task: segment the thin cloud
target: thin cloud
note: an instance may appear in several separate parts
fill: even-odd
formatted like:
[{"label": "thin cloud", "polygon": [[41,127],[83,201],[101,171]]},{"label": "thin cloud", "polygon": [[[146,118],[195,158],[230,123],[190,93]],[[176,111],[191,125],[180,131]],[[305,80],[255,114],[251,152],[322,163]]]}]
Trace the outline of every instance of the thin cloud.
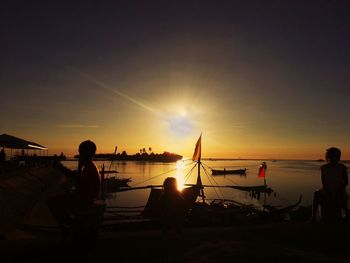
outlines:
[{"label": "thin cloud", "polygon": [[153,113],[157,113],[157,111],[151,107],[129,96],[114,88],[113,88],[106,84],[94,78],[78,69],[70,66],[67,66],[69,69],[79,74],[80,76],[89,81],[92,82],[99,87],[109,91],[121,97],[143,109],[149,111]]},{"label": "thin cloud", "polygon": [[230,132],[245,129],[249,128],[249,124],[247,123],[237,123],[239,124],[225,125],[220,127],[216,127],[212,129],[207,129],[210,130],[210,133],[215,133]]},{"label": "thin cloud", "polygon": [[56,127],[61,128],[98,128],[101,126],[97,125],[89,125],[73,124],[59,124],[57,125],[56,126]]}]

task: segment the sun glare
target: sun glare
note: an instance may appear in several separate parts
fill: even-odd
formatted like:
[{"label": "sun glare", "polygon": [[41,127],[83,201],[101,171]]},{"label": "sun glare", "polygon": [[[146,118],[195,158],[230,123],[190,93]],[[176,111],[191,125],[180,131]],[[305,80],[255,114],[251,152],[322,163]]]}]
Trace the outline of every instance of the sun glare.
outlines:
[{"label": "sun glare", "polygon": [[184,170],[185,166],[183,161],[181,160],[180,160],[176,162],[176,175],[175,175],[177,182],[177,187],[179,191],[182,191],[184,187],[184,177],[185,175]]},{"label": "sun glare", "polygon": [[190,134],[193,128],[192,120],[186,115],[175,115],[177,116],[173,116],[169,117],[168,121],[169,123],[171,133],[172,133],[177,136],[182,136],[188,134]]}]

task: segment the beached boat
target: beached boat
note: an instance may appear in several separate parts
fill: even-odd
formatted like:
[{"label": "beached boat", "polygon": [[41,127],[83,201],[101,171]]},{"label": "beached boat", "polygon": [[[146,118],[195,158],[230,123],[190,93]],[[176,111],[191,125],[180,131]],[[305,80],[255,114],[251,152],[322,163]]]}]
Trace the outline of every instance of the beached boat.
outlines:
[{"label": "beached boat", "polygon": [[227,170],[226,169],[220,170],[216,169],[212,169],[212,175],[227,175],[231,174],[240,175],[245,175],[247,169],[243,169]]}]

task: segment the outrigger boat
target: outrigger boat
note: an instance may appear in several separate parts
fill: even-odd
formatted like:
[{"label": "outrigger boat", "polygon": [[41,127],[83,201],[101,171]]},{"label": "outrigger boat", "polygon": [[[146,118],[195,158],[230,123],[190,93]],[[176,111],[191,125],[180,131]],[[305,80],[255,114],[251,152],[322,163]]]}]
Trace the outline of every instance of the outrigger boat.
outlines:
[{"label": "outrigger boat", "polygon": [[248,169],[243,169],[227,170],[225,169],[221,170],[215,169],[211,169],[212,171],[212,175],[227,175],[231,174],[240,175],[246,175],[246,170]]},{"label": "outrigger boat", "polygon": [[[105,196],[105,194],[113,193],[118,191],[121,188],[129,187],[128,183],[132,182],[131,181],[131,178],[118,178],[116,175],[118,172],[117,170],[111,170],[111,167],[113,162],[115,158],[114,157],[116,155],[117,149],[117,145],[113,154],[113,157],[110,164],[108,170],[105,170],[105,167],[103,163],[102,168],[100,172],[101,176],[101,182],[102,182],[101,186],[102,192],[102,196]],[[116,176],[109,176],[113,174],[116,174],[114,175]]]},{"label": "outrigger boat", "polygon": [[[274,193],[273,189],[267,186],[265,176],[266,164],[262,162],[259,172],[259,177],[264,177],[264,185],[245,186],[233,185],[206,185],[202,184],[201,173],[201,167],[207,173],[201,161],[201,135],[196,144],[192,160],[195,163],[190,172],[197,167],[197,179],[195,184],[184,184],[185,188],[182,190],[182,194],[187,204],[188,209],[187,218],[189,223],[220,224],[231,224],[236,222],[249,221],[255,221],[261,218],[276,218],[276,214],[282,215],[287,213],[300,204],[301,199],[294,205],[279,209],[275,207],[266,205],[266,196]],[[153,222],[159,222],[160,216],[160,206],[159,201],[163,191],[162,185],[148,185],[136,187],[121,187],[115,192],[121,192],[142,189],[146,189],[150,188],[151,190],[148,200],[145,206],[133,207],[107,207],[107,214],[105,219],[109,221],[108,225],[118,224],[118,220],[130,222],[134,220],[141,220],[142,222],[149,220]],[[229,188],[241,191],[249,192],[251,197],[258,200],[263,193],[264,197],[264,204],[260,207],[253,205],[247,205],[233,200],[225,199],[216,199],[210,200],[205,197],[204,189],[209,187],[218,188]]]}]

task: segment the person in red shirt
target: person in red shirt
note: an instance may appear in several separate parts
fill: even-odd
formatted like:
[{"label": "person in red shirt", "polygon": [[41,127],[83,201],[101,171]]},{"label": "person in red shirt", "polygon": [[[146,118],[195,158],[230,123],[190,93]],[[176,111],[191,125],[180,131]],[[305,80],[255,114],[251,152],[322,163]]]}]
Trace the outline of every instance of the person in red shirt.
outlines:
[{"label": "person in red shirt", "polygon": [[92,141],[88,140],[83,142],[79,145],[79,153],[78,176],[78,183],[75,192],[56,196],[49,198],[46,202],[51,212],[62,228],[69,220],[70,216],[74,215],[87,208],[93,204],[95,199],[99,196],[100,190],[100,175],[96,166],[93,161],[93,156],[96,151],[96,145]]}]

